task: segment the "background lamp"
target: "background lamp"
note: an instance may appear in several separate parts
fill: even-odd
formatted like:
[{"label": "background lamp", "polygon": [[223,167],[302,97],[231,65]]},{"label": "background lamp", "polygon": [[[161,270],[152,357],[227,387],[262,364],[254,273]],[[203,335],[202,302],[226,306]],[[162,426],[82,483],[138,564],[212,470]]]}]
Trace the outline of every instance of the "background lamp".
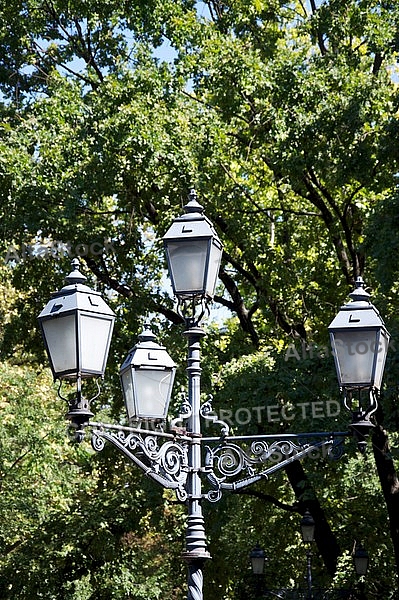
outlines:
[{"label": "background lamp", "polygon": [[313,542],[315,538],[315,522],[311,514],[307,508],[301,521],[300,526],[302,538],[303,542],[308,543]]},{"label": "background lamp", "polygon": [[354,565],[356,574],[360,576],[362,575],[366,575],[368,569],[369,559],[368,553],[362,545],[363,544],[356,544],[356,548],[353,554]]},{"label": "background lamp", "polygon": [[264,571],[264,567],[266,559],[265,551],[257,544],[252,550],[250,554],[251,565],[252,567],[252,571],[254,575],[262,575]]}]

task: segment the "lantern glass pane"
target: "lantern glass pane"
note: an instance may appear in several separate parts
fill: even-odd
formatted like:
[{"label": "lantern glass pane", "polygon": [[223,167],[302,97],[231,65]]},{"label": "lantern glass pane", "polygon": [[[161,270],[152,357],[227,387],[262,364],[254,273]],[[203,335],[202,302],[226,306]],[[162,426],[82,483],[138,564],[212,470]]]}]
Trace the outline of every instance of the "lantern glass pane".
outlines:
[{"label": "lantern glass pane", "polygon": [[75,377],[78,369],[77,360],[77,346],[75,320],[75,316],[72,314],[44,320],[41,323],[48,350],[49,356],[55,375],[67,372],[73,372]]},{"label": "lantern glass pane", "polygon": [[209,261],[206,291],[209,296],[213,298],[215,291],[218,276],[222,254],[222,250],[220,246],[213,243],[211,249]]},{"label": "lantern glass pane", "polygon": [[136,417],[136,410],[134,402],[134,395],[132,377],[132,372],[130,368],[120,374],[121,381],[127,414],[129,420]]},{"label": "lantern glass pane", "polygon": [[367,553],[364,551],[360,551],[358,555],[356,553],[354,557],[355,571],[358,576],[365,575],[367,574],[368,567],[368,563],[369,561]]},{"label": "lantern glass pane", "polygon": [[380,333],[379,331],[378,341],[376,345],[376,356],[375,371],[374,384],[377,389],[381,389],[382,380],[388,348],[389,342],[389,338],[383,329]]},{"label": "lantern glass pane", "polygon": [[262,575],[264,571],[264,565],[265,561],[264,557],[260,556],[256,557],[251,557],[252,569],[254,575]]},{"label": "lantern glass pane", "polygon": [[199,240],[188,239],[184,241],[168,242],[167,247],[167,251],[169,259],[169,264],[171,272],[170,274],[174,290],[176,294],[184,292],[192,293],[204,291],[204,283],[208,249],[208,239]]},{"label": "lantern glass pane", "polygon": [[87,314],[81,314],[80,319],[81,366],[82,371],[82,375],[93,373],[104,374],[105,366],[107,359],[113,324],[112,320],[102,318],[94,315]]},{"label": "lantern glass pane", "polygon": [[166,415],[172,382],[172,370],[158,370],[141,368],[136,370],[134,374],[135,382],[135,393],[138,416],[140,418],[157,418],[161,419],[166,418]]},{"label": "lantern glass pane", "polygon": [[301,531],[303,542],[307,543],[312,542],[314,541],[314,537],[315,525],[313,524],[311,525],[301,525]]},{"label": "lantern glass pane", "polygon": [[375,355],[378,350],[377,338],[375,330],[362,330],[356,331],[352,330],[350,331],[337,331],[332,333],[333,345],[339,380],[341,385],[371,385],[373,377],[373,368]]}]

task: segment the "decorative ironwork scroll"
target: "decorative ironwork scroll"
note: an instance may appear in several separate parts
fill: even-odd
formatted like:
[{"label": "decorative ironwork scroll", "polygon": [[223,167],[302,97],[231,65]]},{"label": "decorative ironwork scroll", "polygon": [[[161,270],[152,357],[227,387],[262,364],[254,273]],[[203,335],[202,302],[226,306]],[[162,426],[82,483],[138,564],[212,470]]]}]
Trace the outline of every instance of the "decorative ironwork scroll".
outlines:
[{"label": "decorative ironwork scroll", "polygon": [[[320,458],[320,450],[326,458],[338,459],[342,456],[344,448],[344,438],[348,436],[348,432],[251,436],[228,436],[228,425],[213,415],[211,399],[201,406],[201,416],[216,425],[221,426],[221,437],[201,438],[205,455],[202,470],[210,486],[202,496],[211,502],[220,500],[223,491],[235,491],[249,486],[280,470],[290,463],[308,456]],[[179,501],[184,502],[192,497],[187,484],[187,478],[190,471],[189,456],[189,448],[193,441],[191,435],[183,428],[174,427],[173,433],[98,423],[90,423],[93,428],[91,441],[94,450],[101,451],[107,441],[111,443],[130,460],[140,467],[144,474],[166,488],[173,489]],[[189,413],[183,409],[177,421],[185,420]]]},{"label": "decorative ironwork scroll", "polygon": [[[300,436],[292,436],[288,439],[276,439],[271,436],[263,436],[264,439],[257,439],[234,437],[228,437],[219,441],[214,447],[206,445],[205,464],[204,470],[208,481],[211,485],[211,489],[206,496],[209,501],[214,502],[220,499],[223,490],[235,491],[249,486],[262,479],[267,479],[269,475],[283,468],[290,463],[308,456],[325,448],[327,456],[334,459],[339,459],[343,452],[343,438],[347,433],[339,433],[337,439],[332,435],[326,439],[308,442]],[[244,447],[240,444],[246,439],[250,442]]]},{"label": "decorative ironwork scroll", "polygon": [[[183,502],[187,499],[187,492],[185,488],[188,470],[188,439],[181,435],[178,442],[172,434],[153,432],[142,429],[136,429],[119,426],[109,426],[99,423],[92,423],[95,427],[92,432],[91,444],[94,450],[99,451],[103,450],[106,441],[111,443],[128,458],[143,470],[145,475],[159,483],[165,488],[173,489],[178,499]],[[163,438],[167,438],[162,443],[158,442]]]}]

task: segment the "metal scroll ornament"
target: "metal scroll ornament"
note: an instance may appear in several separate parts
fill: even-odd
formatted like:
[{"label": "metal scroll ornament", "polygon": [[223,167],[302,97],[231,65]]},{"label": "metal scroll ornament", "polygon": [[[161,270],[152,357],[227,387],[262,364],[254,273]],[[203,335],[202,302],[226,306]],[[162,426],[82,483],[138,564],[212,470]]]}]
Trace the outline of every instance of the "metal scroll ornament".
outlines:
[{"label": "metal scroll ornament", "polygon": [[[94,450],[102,451],[107,441],[111,443],[126,456],[144,471],[146,475],[166,488],[173,489],[180,501],[184,501],[188,498],[185,488],[188,470],[188,449],[187,440],[183,439],[176,441],[174,436],[160,433],[136,430],[129,428],[119,427],[117,431],[102,424],[95,424],[99,426],[93,430],[91,442]],[[160,444],[159,439],[164,437],[168,438]]]},{"label": "metal scroll ornament", "polygon": [[262,479],[267,479],[270,474],[279,470],[291,462],[302,458],[324,447],[327,449],[327,455],[334,459],[338,458],[342,452],[335,440],[331,439],[308,443],[302,442],[296,438],[296,442],[289,439],[276,440],[271,443],[267,440],[255,440],[246,448],[226,439],[214,447],[206,446],[205,469],[207,478],[213,489],[208,492],[207,497],[212,503],[220,499],[223,490],[235,491],[246,487]]}]

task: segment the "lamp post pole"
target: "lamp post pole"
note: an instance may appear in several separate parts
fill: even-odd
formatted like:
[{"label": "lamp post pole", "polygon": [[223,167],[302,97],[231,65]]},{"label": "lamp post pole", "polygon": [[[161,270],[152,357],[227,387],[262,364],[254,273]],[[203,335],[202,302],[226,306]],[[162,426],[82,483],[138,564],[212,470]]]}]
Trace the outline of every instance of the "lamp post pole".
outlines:
[{"label": "lamp post pole", "polygon": [[185,330],[188,342],[187,368],[188,378],[188,399],[191,412],[187,424],[187,434],[190,438],[188,453],[188,471],[187,480],[188,502],[188,513],[186,535],[186,550],[183,555],[188,565],[188,600],[202,600],[203,576],[203,566],[205,561],[211,558],[207,549],[204,520],[202,512],[202,494],[201,471],[202,467],[201,446],[200,399],[200,379],[201,375],[200,356],[200,342],[205,333],[200,327],[192,327]]},{"label": "lamp post pole", "polygon": [[264,568],[266,560],[266,556],[264,550],[257,544],[252,550],[250,554],[250,558],[252,570],[253,574],[255,578],[255,587],[256,599],[261,598],[264,590],[263,580],[264,572]]},{"label": "lamp post pole", "polygon": [[[313,543],[315,539],[315,522],[311,514],[307,508],[301,521],[300,526],[302,539],[304,543],[309,544]],[[306,551],[307,563],[306,579],[307,583],[307,600],[313,600],[312,589],[312,554],[311,549],[309,546]]]},{"label": "lamp post pole", "polygon": [[309,547],[306,551],[307,561],[307,574],[306,578],[307,582],[307,600],[313,600],[312,591],[312,553],[310,548]]},{"label": "lamp post pole", "polygon": [[[98,293],[83,284],[86,278],[79,272],[79,261],[74,258],[72,271],[67,277],[67,286],[54,294],[38,317],[54,379],[60,380],[59,396],[63,381],[77,386],[75,396],[69,395],[67,416],[74,428],[77,441],[82,441],[87,427],[91,427],[91,444],[96,451],[101,451],[107,442],[112,444],[151,479],[165,488],[174,490],[178,500],[187,504],[186,546],[183,555],[188,567],[188,600],[203,600],[203,565],[210,557],[207,547],[202,501],[217,502],[224,492],[240,490],[266,479],[272,474],[322,448],[327,448],[329,457],[337,459],[342,455],[344,438],[355,435],[364,447],[366,434],[372,426],[370,418],[376,408],[389,339],[389,335],[361,281],[352,295],[353,302],[344,306],[329,328],[341,387],[345,393],[344,405],[351,411],[353,420],[347,431],[337,431],[236,436],[230,434],[229,426],[214,414],[211,399],[201,404],[201,341],[205,335],[201,322],[214,295],[222,254],[222,245],[214,228],[192,190],[183,215],[175,219],[163,238],[173,290],[178,303],[178,310],[184,321],[187,346],[188,397],[183,403],[180,415],[170,423],[170,431],[166,431],[166,422],[176,366],[164,347],[159,345],[148,324],[122,365],[120,375],[129,426],[92,422],[91,401],[82,394],[82,382],[90,378],[100,379],[104,374],[115,316]],[[367,391],[360,405],[353,411],[352,402],[356,389]],[[213,437],[204,437],[201,433],[201,420],[212,426]],[[311,553],[308,553],[308,586],[311,599]],[[358,356],[352,352],[353,342],[359,348]]]}]

